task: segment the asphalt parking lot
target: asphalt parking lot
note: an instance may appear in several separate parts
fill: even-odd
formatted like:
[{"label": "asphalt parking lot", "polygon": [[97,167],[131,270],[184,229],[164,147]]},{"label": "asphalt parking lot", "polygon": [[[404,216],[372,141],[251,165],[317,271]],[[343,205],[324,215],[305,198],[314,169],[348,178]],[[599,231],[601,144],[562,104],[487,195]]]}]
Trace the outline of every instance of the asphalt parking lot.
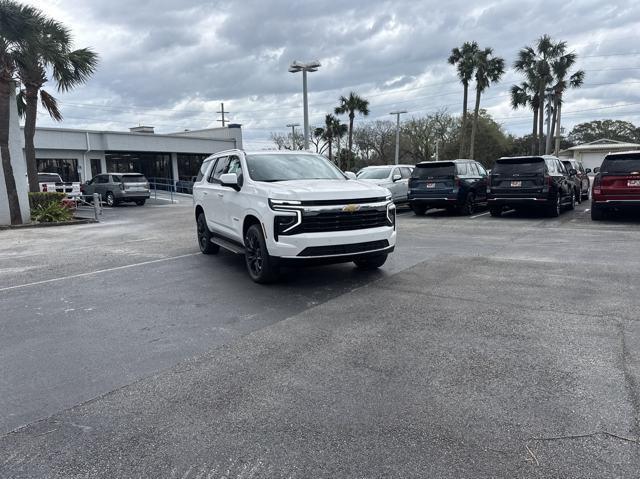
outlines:
[{"label": "asphalt parking lot", "polygon": [[249,281],[241,258],[227,253],[209,257],[198,254],[190,203],[182,200],[174,205],[162,203],[106,209],[101,223],[60,228],[0,231],[0,391],[0,477],[174,477],[178,478],[237,477],[637,477],[640,469],[640,335],[638,288],[640,281],[640,219],[628,217],[592,224],[587,202],[555,219],[512,213],[494,219],[482,211],[471,217],[451,217],[438,210],[420,218],[406,211],[398,216],[399,247],[381,271],[362,273],[347,265],[286,271],[280,284],[262,287]]}]

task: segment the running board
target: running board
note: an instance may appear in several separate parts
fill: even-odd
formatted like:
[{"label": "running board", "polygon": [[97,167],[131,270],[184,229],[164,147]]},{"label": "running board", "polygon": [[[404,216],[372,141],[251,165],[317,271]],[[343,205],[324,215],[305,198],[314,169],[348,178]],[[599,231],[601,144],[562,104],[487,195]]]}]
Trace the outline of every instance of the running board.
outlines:
[{"label": "running board", "polygon": [[211,242],[232,252],[238,254],[245,255],[245,248],[242,246],[234,242],[216,236],[211,238]]}]

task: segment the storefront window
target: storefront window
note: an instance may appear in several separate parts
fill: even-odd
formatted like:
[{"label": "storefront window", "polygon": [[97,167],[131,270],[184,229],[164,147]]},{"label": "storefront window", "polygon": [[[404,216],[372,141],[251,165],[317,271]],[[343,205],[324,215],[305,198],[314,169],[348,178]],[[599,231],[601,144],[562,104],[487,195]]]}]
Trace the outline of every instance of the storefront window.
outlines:
[{"label": "storefront window", "polygon": [[151,153],[129,152],[107,152],[105,155],[108,173],[140,173],[149,178],[159,178],[168,179],[172,178],[171,157],[169,153]]},{"label": "storefront window", "polygon": [[78,166],[78,161],[75,159],[48,159],[36,158],[38,172],[45,172],[58,173],[63,180],[67,182],[75,182],[79,181]]},{"label": "storefront window", "polygon": [[179,179],[185,181],[191,181],[192,178],[197,175],[204,159],[210,155],[204,154],[178,154],[177,156]]}]

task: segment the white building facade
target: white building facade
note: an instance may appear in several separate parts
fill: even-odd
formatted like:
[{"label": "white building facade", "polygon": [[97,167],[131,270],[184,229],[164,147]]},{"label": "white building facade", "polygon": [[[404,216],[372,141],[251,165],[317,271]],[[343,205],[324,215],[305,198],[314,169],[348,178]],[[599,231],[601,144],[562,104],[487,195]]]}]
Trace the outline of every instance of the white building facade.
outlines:
[{"label": "white building facade", "polygon": [[53,128],[37,128],[34,140],[38,171],[58,172],[65,181],[86,181],[99,173],[112,172],[138,172],[148,177],[174,181],[187,180],[196,175],[202,160],[211,154],[233,148],[242,148],[242,134],[240,125],[231,124],[227,127],[188,131],[166,134],[155,134],[153,127],[143,126],[132,128],[127,132],[105,131]]},{"label": "white building facade", "polygon": [[609,153],[636,150],[640,150],[640,144],[623,142],[609,139],[600,139],[595,141],[575,146],[562,151],[559,156],[562,158],[572,158],[582,162],[584,167],[592,170],[596,167],[600,167],[604,158]]}]

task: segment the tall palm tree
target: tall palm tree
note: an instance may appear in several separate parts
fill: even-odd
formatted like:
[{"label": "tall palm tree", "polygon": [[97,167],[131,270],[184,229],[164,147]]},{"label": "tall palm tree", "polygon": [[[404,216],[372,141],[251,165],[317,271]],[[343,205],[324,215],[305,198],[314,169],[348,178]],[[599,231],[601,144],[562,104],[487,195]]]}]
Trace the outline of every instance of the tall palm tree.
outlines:
[{"label": "tall palm tree", "polygon": [[539,98],[537,88],[537,82],[534,78],[532,82],[524,81],[518,85],[513,85],[511,88],[511,105],[513,109],[524,108],[530,107],[533,112],[533,123],[532,132],[531,155],[535,154],[535,150],[537,145],[537,123],[539,103]]},{"label": "tall palm tree", "polygon": [[346,160],[346,169],[350,168],[348,167],[353,155],[352,145],[353,147],[353,125],[356,113],[359,113],[366,117],[369,113],[369,101],[359,96],[354,92],[350,92],[348,97],[341,96],[339,100],[339,106],[335,108],[335,114],[341,115],[342,114],[348,114],[349,119],[348,142],[349,156]]},{"label": "tall palm tree", "polygon": [[475,61],[475,56],[479,49],[477,42],[466,42],[459,48],[453,48],[447,62],[452,65],[456,65],[457,72],[459,79],[463,86],[463,103],[462,120],[459,151],[459,158],[463,158],[465,154],[465,146],[467,123],[468,90],[469,84],[473,78],[476,66]]},{"label": "tall palm tree", "polygon": [[332,161],[332,146],[338,130],[340,123],[339,119],[332,114],[327,114],[325,117],[325,124],[323,128],[321,128],[323,136],[328,145],[328,152],[329,160]]},{"label": "tall palm tree", "polygon": [[0,152],[9,208],[11,224],[18,224],[22,223],[20,207],[9,149],[10,106],[10,97],[16,70],[16,64],[21,60],[20,52],[29,45],[36,47],[40,45],[39,29],[44,19],[41,13],[35,8],[23,5],[11,0],[0,0]]},{"label": "tall palm tree", "polygon": [[567,78],[569,71],[576,61],[578,56],[574,53],[568,53],[555,60],[552,64],[552,70],[554,81],[552,88],[554,93],[553,98],[554,100],[551,132],[555,132],[555,137],[554,154],[558,157],[560,148],[560,135],[561,117],[562,97],[565,90],[569,88],[580,88],[584,82],[585,72],[582,70],[576,71]]},{"label": "tall palm tree", "polygon": [[526,46],[518,52],[518,57],[514,63],[514,68],[518,71],[522,72],[527,76],[536,76],[538,83],[537,87],[540,100],[538,110],[538,154],[542,154],[545,150],[545,141],[543,127],[544,122],[545,98],[545,90],[551,83],[553,79],[552,72],[552,62],[566,53],[566,42],[560,42],[554,43],[550,36],[545,34],[536,41],[534,47]]},{"label": "tall palm tree", "polygon": [[497,83],[505,72],[505,63],[503,58],[493,56],[493,48],[486,48],[477,52],[475,56],[475,62],[476,70],[475,74],[476,90],[476,95],[474,113],[470,143],[470,153],[469,157],[473,160],[475,149],[475,139],[477,130],[481,96],[484,91],[494,83]]},{"label": "tall palm tree", "polygon": [[18,72],[23,88],[19,94],[18,103],[21,116],[25,117],[24,135],[25,139],[25,154],[29,184],[29,188],[33,192],[39,191],[34,142],[37,117],[37,106],[39,97],[42,105],[54,120],[61,121],[62,115],[58,107],[57,100],[48,92],[42,88],[47,81],[47,69],[49,69],[59,92],[65,92],[81,84],[85,83],[95,70],[98,59],[98,55],[88,48],[71,50],[71,36],[69,30],[59,22],[48,19],[42,25],[41,33],[44,47],[35,48],[29,45],[21,51],[21,60],[18,66]]}]

